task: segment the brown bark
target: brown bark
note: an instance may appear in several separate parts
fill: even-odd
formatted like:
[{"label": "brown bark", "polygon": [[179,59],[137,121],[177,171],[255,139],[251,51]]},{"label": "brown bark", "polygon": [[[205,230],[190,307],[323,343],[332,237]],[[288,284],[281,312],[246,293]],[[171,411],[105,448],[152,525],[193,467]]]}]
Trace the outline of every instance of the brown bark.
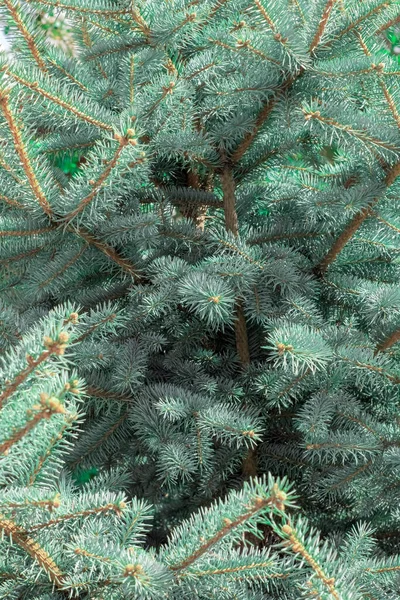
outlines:
[{"label": "brown bark", "polygon": [[223,192],[223,196],[224,214],[226,230],[233,233],[236,237],[238,234],[238,220],[236,210],[235,183],[231,167],[225,166],[221,174],[221,180]]},{"label": "brown bark", "polygon": [[375,354],[376,354],[381,351],[384,351],[388,349],[398,342],[400,341],[400,329],[398,329],[391,334],[379,343],[376,347],[376,349]]},{"label": "brown bark", "polygon": [[236,303],[236,312],[235,329],[236,347],[237,351],[242,367],[245,367],[250,364],[250,356],[246,322],[243,308],[243,304],[242,300],[238,299]]},{"label": "brown bark", "polygon": [[[221,174],[221,181],[223,193],[223,198],[225,225],[227,231],[231,232],[236,237],[239,231],[238,220],[236,209],[235,182],[232,169],[229,165],[225,165]],[[235,335],[237,352],[242,368],[246,368],[250,363],[250,356],[247,329],[242,300],[238,298],[236,304]],[[252,449],[247,452],[242,465],[242,474],[247,479],[257,475],[257,462],[256,449]]]}]

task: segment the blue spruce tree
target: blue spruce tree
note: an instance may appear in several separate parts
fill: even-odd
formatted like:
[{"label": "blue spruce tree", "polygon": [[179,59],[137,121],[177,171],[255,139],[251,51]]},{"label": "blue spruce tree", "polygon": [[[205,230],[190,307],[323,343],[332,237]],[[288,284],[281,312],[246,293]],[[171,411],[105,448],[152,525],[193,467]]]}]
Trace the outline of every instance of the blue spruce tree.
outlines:
[{"label": "blue spruce tree", "polygon": [[[0,401],[0,599],[159,600],[263,600],[313,598],[324,600],[380,600],[400,597],[400,513],[398,506],[400,479],[399,383],[400,301],[399,276],[400,94],[397,44],[400,7],[398,0],[229,0],[103,1],[4,0],[2,7],[13,43],[11,52],[0,57],[1,380]],[[44,13],[58,17],[60,10],[71,35],[68,49],[54,47],[40,25]]]}]

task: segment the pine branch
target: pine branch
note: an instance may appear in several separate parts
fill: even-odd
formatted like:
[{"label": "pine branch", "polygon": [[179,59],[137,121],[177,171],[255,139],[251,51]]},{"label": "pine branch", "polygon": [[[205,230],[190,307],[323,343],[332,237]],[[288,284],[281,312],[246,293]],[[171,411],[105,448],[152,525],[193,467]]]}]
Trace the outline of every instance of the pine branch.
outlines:
[{"label": "pine branch", "polygon": [[3,0],[14,22],[17,26],[21,34],[25,40],[32,55],[35,61],[39,68],[43,72],[47,72],[47,68],[45,62],[41,56],[34,39],[27,28],[20,15],[18,9],[14,6],[10,0]]},{"label": "pine branch", "polygon": [[62,440],[65,433],[70,427],[73,422],[77,419],[77,414],[67,414],[65,419],[60,428],[54,436],[50,440],[45,452],[38,458],[38,461],[36,466],[33,470],[29,477],[28,486],[33,486],[36,482],[37,478],[40,474],[43,467],[47,460],[50,459],[52,452],[57,444]]},{"label": "pine branch", "polygon": [[15,522],[0,515],[0,531],[11,538],[13,542],[21,548],[33,558],[48,576],[51,582],[58,588],[62,588],[64,575],[63,574],[55,562],[47,552],[32,538],[28,534],[22,527],[18,526]]},{"label": "pine branch", "polygon": [[326,574],[323,569],[307,550],[299,538],[296,530],[287,524],[282,527],[282,531],[288,538],[287,546],[294,552],[299,555],[306,563],[308,563],[315,573],[318,579],[320,579],[323,583],[332,597],[336,600],[342,600],[335,586],[335,579]]},{"label": "pine branch", "polygon": [[190,566],[210,550],[216,544],[238,527],[244,524],[248,520],[268,506],[275,506],[277,496],[273,495],[267,498],[257,498],[249,510],[241,515],[233,521],[228,521],[215,535],[205,542],[192,554],[179,564],[170,566],[170,569],[175,572],[179,572],[186,569]]},{"label": "pine branch", "polygon": [[29,4],[37,4],[64,11],[73,13],[94,15],[106,18],[110,18],[128,15],[131,15],[132,8],[114,9],[98,9],[76,5],[59,2],[51,2],[51,0],[24,0]]},{"label": "pine branch", "polygon": [[399,15],[390,20],[386,23],[384,23],[381,27],[377,29],[375,33],[378,35],[381,34],[388,29],[400,22],[400,15]]},{"label": "pine branch", "polygon": [[0,110],[2,111],[5,118],[14,142],[15,149],[20,159],[23,168],[33,193],[45,213],[49,216],[53,214],[49,203],[37,179],[24,144],[20,131],[12,111],[9,105],[8,96],[2,91],[0,99]]},{"label": "pine branch", "polygon": [[97,180],[92,183],[92,190],[86,197],[81,200],[76,208],[64,217],[62,219],[68,222],[75,218],[79,213],[83,211],[88,204],[95,198],[101,189],[113,170],[117,165],[120,157],[124,149],[130,142],[129,137],[119,136],[119,143],[113,157],[108,162],[106,167]]},{"label": "pine branch", "polygon": [[94,515],[105,514],[112,512],[115,512],[119,517],[126,506],[125,502],[122,501],[118,503],[109,503],[103,506],[96,507],[60,516],[43,523],[30,526],[27,532],[29,533],[55,526],[64,522],[87,517]]},{"label": "pine branch", "polygon": [[321,40],[327,24],[332,10],[336,0],[328,0],[323,12],[321,19],[316,32],[312,41],[310,45],[309,50],[310,54],[314,53],[315,50],[318,46]]},{"label": "pine branch", "polygon": [[142,279],[133,264],[127,259],[123,257],[113,248],[104,242],[98,239],[91,233],[83,227],[79,227],[75,228],[69,225],[68,230],[74,232],[85,240],[89,244],[96,248],[117,264],[124,271],[133,277],[136,284]]},{"label": "pine branch", "polygon": [[[341,38],[348,33],[354,30],[362,23],[371,17],[377,14],[388,7],[391,2],[392,4],[394,0],[385,0],[377,6],[376,6],[366,13],[358,18],[347,26],[341,31],[336,34],[335,39],[337,40]],[[322,46],[324,47],[329,46],[331,42],[328,42]]]},{"label": "pine branch", "polygon": [[87,87],[77,79],[63,67],[56,62],[55,60],[48,58],[47,59],[48,63],[52,65],[58,70],[67,78],[85,92],[89,91]]},{"label": "pine branch", "polygon": [[[378,73],[379,79],[379,83],[383,92],[385,98],[395,121],[400,130],[400,116],[397,110],[397,108],[392,96],[388,88],[387,87],[385,82]],[[383,64],[381,70],[379,71],[383,71]]]},{"label": "pine branch", "polygon": [[0,410],[1,410],[5,402],[18,388],[21,384],[25,382],[29,375],[40,365],[49,359],[53,355],[57,355],[59,356],[64,354],[66,346],[66,341],[69,337],[66,332],[60,332],[58,340],[54,341],[49,338],[44,338],[44,343],[47,349],[42,352],[37,359],[33,359],[30,355],[27,355],[28,366],[19,373],[14,379],[14,380],[6,384],[4,391],[0,395]]},{"label": "pine branch", "polygon": [[[380,198],[378,197],[367,207],[363,208],[360,212],[356,214],[338,238],[321,262],[315,267],[314,271],[316,274],[323,275],[334,261],[346,245],[352,238],[367,218],[371,216],[373,207],[379,202]],[[400,162],[398,162],[390,169],[385,178],[384,183],[386,188],[389,188],[400,174]]]},{"label": "pine branch", "polygon": [[395,344],[400,341],[400,329],[397,329],[379,343],[376,348],[375,354],[379,352],[384,351],[390,348]]},{"label": "pine branch", "polygon": [[300,76],[303,71],[300,70],[296,76],[290,76],[285,80],[277,91],[274,97],[268,100],[261,109],[256,119],[253,129],[248,133],[244,137],[230,157],[230,161],[234,164],[240,161],[243,156],[251,146],[258,134],[260,130],[272,112],[281,96],[290,88],[296,79]]},{"label": "pine branch", "polygon": [[6,67],[7,74],[20,84],[36,93],[37,93],[71,113],[79,119],[84,121],[94,126],[113,133],[113,127],[105,123],[86,114],[72,104],[62,99],[41,87],[37,82],[31,82],[12,72],[9,67]]},{"label": "pine branch", "polygon": [[19,429],[14,431],[11,437],[9,438],[0,445],[0,454],[6,455],[12,446],[23,438],[31,431],[44,419],[49,419],[54,414],[65,413],[65,409],[58,399],[54,397],[49,398],[42,394],[40,405],[34,407],[34,411],[41,406],[45,407],[37,411],[33,415],[24,426]]}]

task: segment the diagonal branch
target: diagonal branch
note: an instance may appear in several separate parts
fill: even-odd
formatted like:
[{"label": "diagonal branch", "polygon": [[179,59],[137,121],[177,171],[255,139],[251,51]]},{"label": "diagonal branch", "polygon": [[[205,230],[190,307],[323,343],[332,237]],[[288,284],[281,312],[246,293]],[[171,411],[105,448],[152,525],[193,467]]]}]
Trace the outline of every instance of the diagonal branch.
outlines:
[{"label": "diagonal branch", "polygon": [[17,545],[33,558],[48,576],[51,582],[58,588],[62,587],[64,576],[58,566],[47,552],[32,538],[28,534],[23,528],[19,526],[13,521],[0,514],[0,530],[2,533],[7,535],[12,539],[13,543]]},{"label": "diagonal branch", "polygon": [[6,70],[7,74],[11,77],[18,83],[51,101],[74,115],[78,118],[92,125],[104,130],[112,132],[114,127],[97,119],[85,113],[74,105],[51,93],[39,86],[37,82],[31,82],[14,73],[7,67]]},{"label": "diagonal branch", "polygon": [[108,162],[106,167],[97,180],[93,184],[93,188],[87,196],[81,200],[76,208],[64,217],[65,221],[70,221],[82,211],[97,195],[105,182],[117,164],[124,148],[129,142],[128,138],[120,136],[119,140],[119,144],[115,153],[111,160]]},{"label": "diagonal branch", "polygon": [[236,149],[230,157],[230,161],[234,164],[238,162],[247,151],[255,139],[264,123],[268,118],[280,98],[291,86],[294,82],[304,71],[302,68],[296,75],[292,76],[285,80],[277,91],[274,97],[269,99],[264,105],[258,115],[252,130],[246,134]]},{"label": "diagonal branch", "polygon": [[337,0],[328,0],[321,18],[319,25],[312,41],[309,48],[309,53],[313,53],[319,44],[324,32],[329,19],[330,14],[336,1]]},{"label": "diagonal branch", "polygon": [[140,276],[136,269],[129,260],[123,257],[112,247],[97,238],[89,231],[82,227],[76,228],[68,227],[68,230],[73,232],[83,238],[86,242],[99,250],[119,266],[122,270],[131,275],[136,283],[140,281]]},{"label": "diagonal branch", "polygon": [[400,341],[400,328],[399,328],[379,343],[376,347],[376,349],[375,354],[376,354],[381,351],[384,351],[390,348],[395,344]]},{"label": "diagonal branch", "polygon": [[[368,206],[364,208],[358,213],[353,218],[338,238],[321,262],[315,267],[314,272],[320,275],[323,275],[331,264],[358,230],[367,218],[373,214],[372,211],[373,207],[379,202],[380,198],[378,197]],[[398,162],[389,170],[385,178],[384,183],[386,188],[389,188],[400,175],[400,162]]]},{"label": "diagonal branch", "polygon": [[32,55],[35,61],[39,68],[43,72],[48,72],[44,61],[40,54],[34,39],[27,28],[20,15],[16,7],[12,4],[10,0],[4,0],[4,4],[5,4],[14,22],[18,28],[21,34],[25,40]]},{"label": "diagonal branch", "polygon": [[258,498],[247,512],[239,516],[236,520],[228,522],[212,537],[206,541],[194,552],[180,563],[169,568],[173,571],[180,571],[188,567],[200,558],[212,548],[216,544],[232,531],[247,521],[260,511],[270,505],[273,505],[275,498],[272,496],[268,498]]}]

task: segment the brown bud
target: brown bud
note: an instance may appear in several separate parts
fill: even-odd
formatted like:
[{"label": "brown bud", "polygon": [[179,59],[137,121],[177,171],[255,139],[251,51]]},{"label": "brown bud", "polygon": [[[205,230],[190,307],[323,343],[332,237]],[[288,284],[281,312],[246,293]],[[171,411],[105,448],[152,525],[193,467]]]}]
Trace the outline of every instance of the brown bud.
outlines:
[{"label": "brown bud", "polygon": [[61,497],[60,493],[57,493],[52,501],[52,506],[55,508],[59,508],[59,507],[61,504]]},{"label": "brown bud", "polygon": [[131,564],[127,564],[125,568],[124,575],[126,577],[130,576],[131,577],[135,577],[140,574],[143,573],[143,567],[139,564],[135,565]]},{"label": "brown bud", "polygon": [[58,341],[64,344],[69,340],[69,335],[67,332],[63,331],[59,333],[58,340]]},{"label": "brown bud", "polygon": [[286,534],[287,535],[291,535],[293,533],[293,529],[287,524],[285,524],[282,528],[282,532]]}]

